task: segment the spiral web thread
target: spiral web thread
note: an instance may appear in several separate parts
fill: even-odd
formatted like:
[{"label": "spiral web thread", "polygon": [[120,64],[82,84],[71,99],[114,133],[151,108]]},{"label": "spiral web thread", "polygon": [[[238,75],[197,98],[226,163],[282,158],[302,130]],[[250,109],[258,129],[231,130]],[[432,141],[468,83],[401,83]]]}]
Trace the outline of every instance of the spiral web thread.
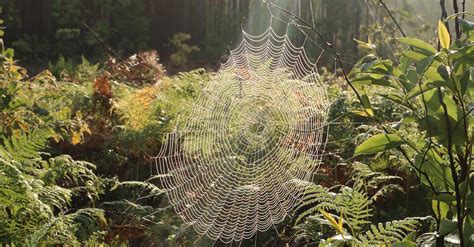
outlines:
[{"label": "spiral web thread", "polygon": [[241,43],[231,51],[228,60],[211,79],[174,131],[166,136],[163,148],[156,158],[156,170],[161,179],[162,186],[167,192],[170,202],[179,216],[199,234],[206,235],[211,239],[226,242],[239,241],[250,238],[258,232],[265,231],[284,220],[300,199],[306,186],[319,166],[326,141],[327,112],[330,104],[326,94],[327,85],[323,82],[315,63],[309,59],[303,45],[296,45],[290,40],[287,26],[285,34],[280,36],[270,23],[269,29],[259,35],[252,35],[244,31]]}]

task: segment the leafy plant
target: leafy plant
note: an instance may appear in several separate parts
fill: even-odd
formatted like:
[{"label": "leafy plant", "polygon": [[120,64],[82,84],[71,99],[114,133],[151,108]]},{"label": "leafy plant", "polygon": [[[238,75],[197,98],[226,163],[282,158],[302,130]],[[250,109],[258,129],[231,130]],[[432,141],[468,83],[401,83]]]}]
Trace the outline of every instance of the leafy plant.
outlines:
[{"label": "leafy plant", "polygon": [[159,58],[158,54],[156,50],[141,52],[134,54],[125,60],[119,60],[116,58],[110,58],[106,63],[106,69],[110,72],[112,77],[117,80],[123,81],[125,83],[139,86],[147,84],[152,84],[156,83],[165,76],[165,70],[163,66],[159,63]]},{"label": "leafy plant", "polygon": [[188,57],[193,53],[197,52],[200,50],[198,46],[194,45],[189,45],[184,42],[186,42],[192,38],[189,34],[181,33],[176,33],[172,38],[170,42],[170,44],[174,47],[175,51],[170,57],[170,61],[169,65],[170,67],[179,68],[185,68],[185,65],[186,67],[188,61]]},{"label": "leafy plant", "polygon": [[[346,242],[356,246],[375,245],[389,245],[403,241],[409,234],[417,229],[419,224],[417,219],[409,218],[383,223],[373,224],[371,220],[373,216],[372,211],[372,205],[375,199],[374,197],[369,197],[363,180],[356,179],[353,188],[344,186],[336,193],[332,193],[329,189],[315,185],[311,185],[307,191],[302,203],[299,207],[300,210],[306,208],[296,221],[297,225],[303,217],[310,215],[303,223],[296,226],[299,231],[299,237],[305,236],[317,240],[322,247],[329,244],[342,243]],[[310,204],[315,206],[307,208]],[[356,178],[362,178],[358,174]],[[334,231],[337,235],[333,236]],[[332,231],[326,229],[329,227]],[[380,191],[384,191],[383,187]]]},{"label": "leafy plant", "polygon": [[[472,114],[473,84],[474,45],[471,33],[472,29],[467,28],[465,36],[453,42],[443,22],[439,22],[438,31],[440,50],[423,41],[415,38],[399,38],[399,42],[411,48],[401,53],[399,65],[380,58],[375,54],[370,54],[361,60],[352,73],[353,77],[352,83],[360,89],[364,87],[381,87],[389,89],[391,93],[380,95],[405,108],[405,114],[396,126],[381,122],[376,113],[367,117],[375,121],[380,132],[361,143],[355,151],[355,155],[371,154],[394,149],[398,149],[418,175],[422,184],[431,189],[430,199],[435,217],[438,223],[439,244],[445,235],[456,232],[460,235],[461,246],[465,246],[474,232],[472,211],[473,183],[472,171],[473,129],[474,119]],[[363,103],[366,112],[371,109],[368,99]]]},{"label": "leafy plant", "polygon": [[79,195],[86,195],[90,202],[94,201],[102,191],[100,179],[91,171],[95,167],[90,163],[72,160],[69,156],[58,156],[44,161],[41,157],[39,151],[44,149],[48,134],[34,132],[29,136],[14,137],[4,142],[9,144],[0,148],[0,242],[7,244],[23,244],[30,245],[62,243],[79,243],[87,241],[94,232],[104,228],[107,223],[102,210],[97,208],[81,208],[74,210],[72,198]]}]

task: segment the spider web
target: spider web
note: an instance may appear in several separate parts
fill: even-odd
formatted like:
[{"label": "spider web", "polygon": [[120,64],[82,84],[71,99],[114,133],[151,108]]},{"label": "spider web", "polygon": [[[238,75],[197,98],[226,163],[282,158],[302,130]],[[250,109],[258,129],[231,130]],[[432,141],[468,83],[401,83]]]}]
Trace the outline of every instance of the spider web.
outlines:
[{"label": "spider web", "polygon": [[[308,36],[293,22],[276,17],[271,11],[270,26],[260,35],[252,35],[244,31],[241,43],[231,51],[228,59],[205,87],[194,103],[183,116],[172,133],[167,134],[161,152],[156,158],[156,171],[172,205],[179,216],[199,234],[206,235],[211,239],[226,242],[239,241],[253,237],[256,233],[265,231],[284,220],[301,198],[306,187],[319,167],[326,142],[328,121],[327,117],[330,104],[327,94],[327,84],[318,71],[317,64],[325,51],[321,50],[315,61],[311,61],[306,51]],[[296,27],[304,37],[301,42],[293,41],[289,27]],[[283,32],[273,26],[276,21],[288,24]]]}]

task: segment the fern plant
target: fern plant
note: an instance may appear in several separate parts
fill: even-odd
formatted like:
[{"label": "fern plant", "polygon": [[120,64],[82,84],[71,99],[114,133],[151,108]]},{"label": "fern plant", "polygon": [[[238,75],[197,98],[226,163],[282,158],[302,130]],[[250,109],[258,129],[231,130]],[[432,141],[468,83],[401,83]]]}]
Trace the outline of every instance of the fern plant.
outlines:
[{"label": "fern plant", "polygon": [[382,197],[386,197],[392,194],[397,191],[404,192],[403,188],[397,183],[403,179],[399,176],[387,175],[381,172],[373,171],[369,165],[360,162],[356,162],[351,165],[352,173],[352,181],[359,181],[358,184],[362,185],[367,193],[371,200],[375,201]]},{"label": "fern plant", "polygon": [[372,210],[370,206],[373,201],[371,200],[363,189],[363,185],[360,183],[356,183],[354,188],[347,187],[343,187],[340,192],[336,195],[334,203],[338,206],[341,216],[346,222],[347,225],[350,229],[352,235],[356,235],[357,232],[360,232],[363,226],[371,222],[367,220],[372,216]]},{"label": "fern plant", "polygon": [[93,165],[87,162],[75,161],[71,157],[64,155],[43,160],[40,151],[45,149],[49,134],[40,131],[36,131],[28,135],[24,134],[14,137],[4,139],[4,145],[0,146],[0,243],[35,246],[42,244],[56,244],[65,243],[78,244],[83,243],[96,232],[105,227],[106,223],[103,210],[96,208],[86,208],[73,209],[77,206],[72,205],[72,196],[86,194],[90,199],[91,204],[101,192],[101,181],[93,172]]},{"label": "fern plant", "polygon": [[10,158],[19,162],[26,162],[30,160],[35,160],[41,158],[39,150],[44,150],[47,145],[47,139],[52,136],[49,132],[45,131],[34,131],[27,135],[27,134],[22,133],[13,138],[3,138],[3,146],[0,146],[0,152],[5,156],[9,156]]},{"label": "fern plant", "polygon": [[[297,211],[302,211],[296,221],[297,237],[301,238],[317,240],[322,246],[338,243],[347,243],[357,246],[390,246],[395,243],[403,241],[410,233],[415,232],[419,224],[418,219],[410,218],[383,223],[373,224],[371,220],[373,216],[373,203],[380,196],[385,196],[396,190],[401,190],[401,188],[395,184],[384,184],[394,179],[399,179],[395,176],[387,176],[381,173],[372,171],[368,165],[358,163],[354,165],[352,178],[354,182],[352,187],[344,186],[329,189],[321,186],[312,184],[308,188]],[[338,192],[330,192],[336,188]],[[367,192],[372,190],[372,196]],[[304,223],[301,219],[305,219]]]},{"label": "fern plant", "polygon": [[364,232],[358,236],[358,240],[364,245],[369,246],[389,246],[394,243],[401,241],[405,239],[407,235],[417,230],[419,223],[417,219],[407,218],[407,219],[391,221],[392,222],[381,223],[374,225],[375,224],[370,225],[370,229]]}]

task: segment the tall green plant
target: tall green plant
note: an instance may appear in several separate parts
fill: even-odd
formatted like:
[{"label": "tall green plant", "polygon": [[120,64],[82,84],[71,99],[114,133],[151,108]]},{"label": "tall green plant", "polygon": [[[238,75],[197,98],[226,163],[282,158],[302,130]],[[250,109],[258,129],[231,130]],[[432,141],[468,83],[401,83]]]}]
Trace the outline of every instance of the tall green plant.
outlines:
[{"label": "tall green plant", "polygon": [[[400,63],[397,64],[389,60],[383,60],[375,54],[370,54],[362,59],[352,72],[353,77],[351,81],[359,93],[364,92],[363,87],[382,87],[388,89],[389,93],[379,95],[405,108],[405,114],[396,125],[382,122],[372,108],[368,96],[362,93],[360,98],[366,115],[375,121],[380,133],[369,138],[359,145],[354,155],[368,155],[397,148],[409,162],[418,175],[422,184],[430,188],[431,193],[427,199],[431,201],[433,214],[438,223],[437,234],[441,237],[455,233],[460,235],[461,246],[466,246],[474,232],[474,185],[472,159],[474,128],[473,105],[474,83],[473,72],[474,58],[473,25],[466,21],[464,26],[465,36],[452,42],[444,23],[440,22],[438,30],[440,50],[423,41],[413,38],[399,38],[399,42],[410,47],[399,55]],[[442,237],[437,243],[442,244]]]}]

